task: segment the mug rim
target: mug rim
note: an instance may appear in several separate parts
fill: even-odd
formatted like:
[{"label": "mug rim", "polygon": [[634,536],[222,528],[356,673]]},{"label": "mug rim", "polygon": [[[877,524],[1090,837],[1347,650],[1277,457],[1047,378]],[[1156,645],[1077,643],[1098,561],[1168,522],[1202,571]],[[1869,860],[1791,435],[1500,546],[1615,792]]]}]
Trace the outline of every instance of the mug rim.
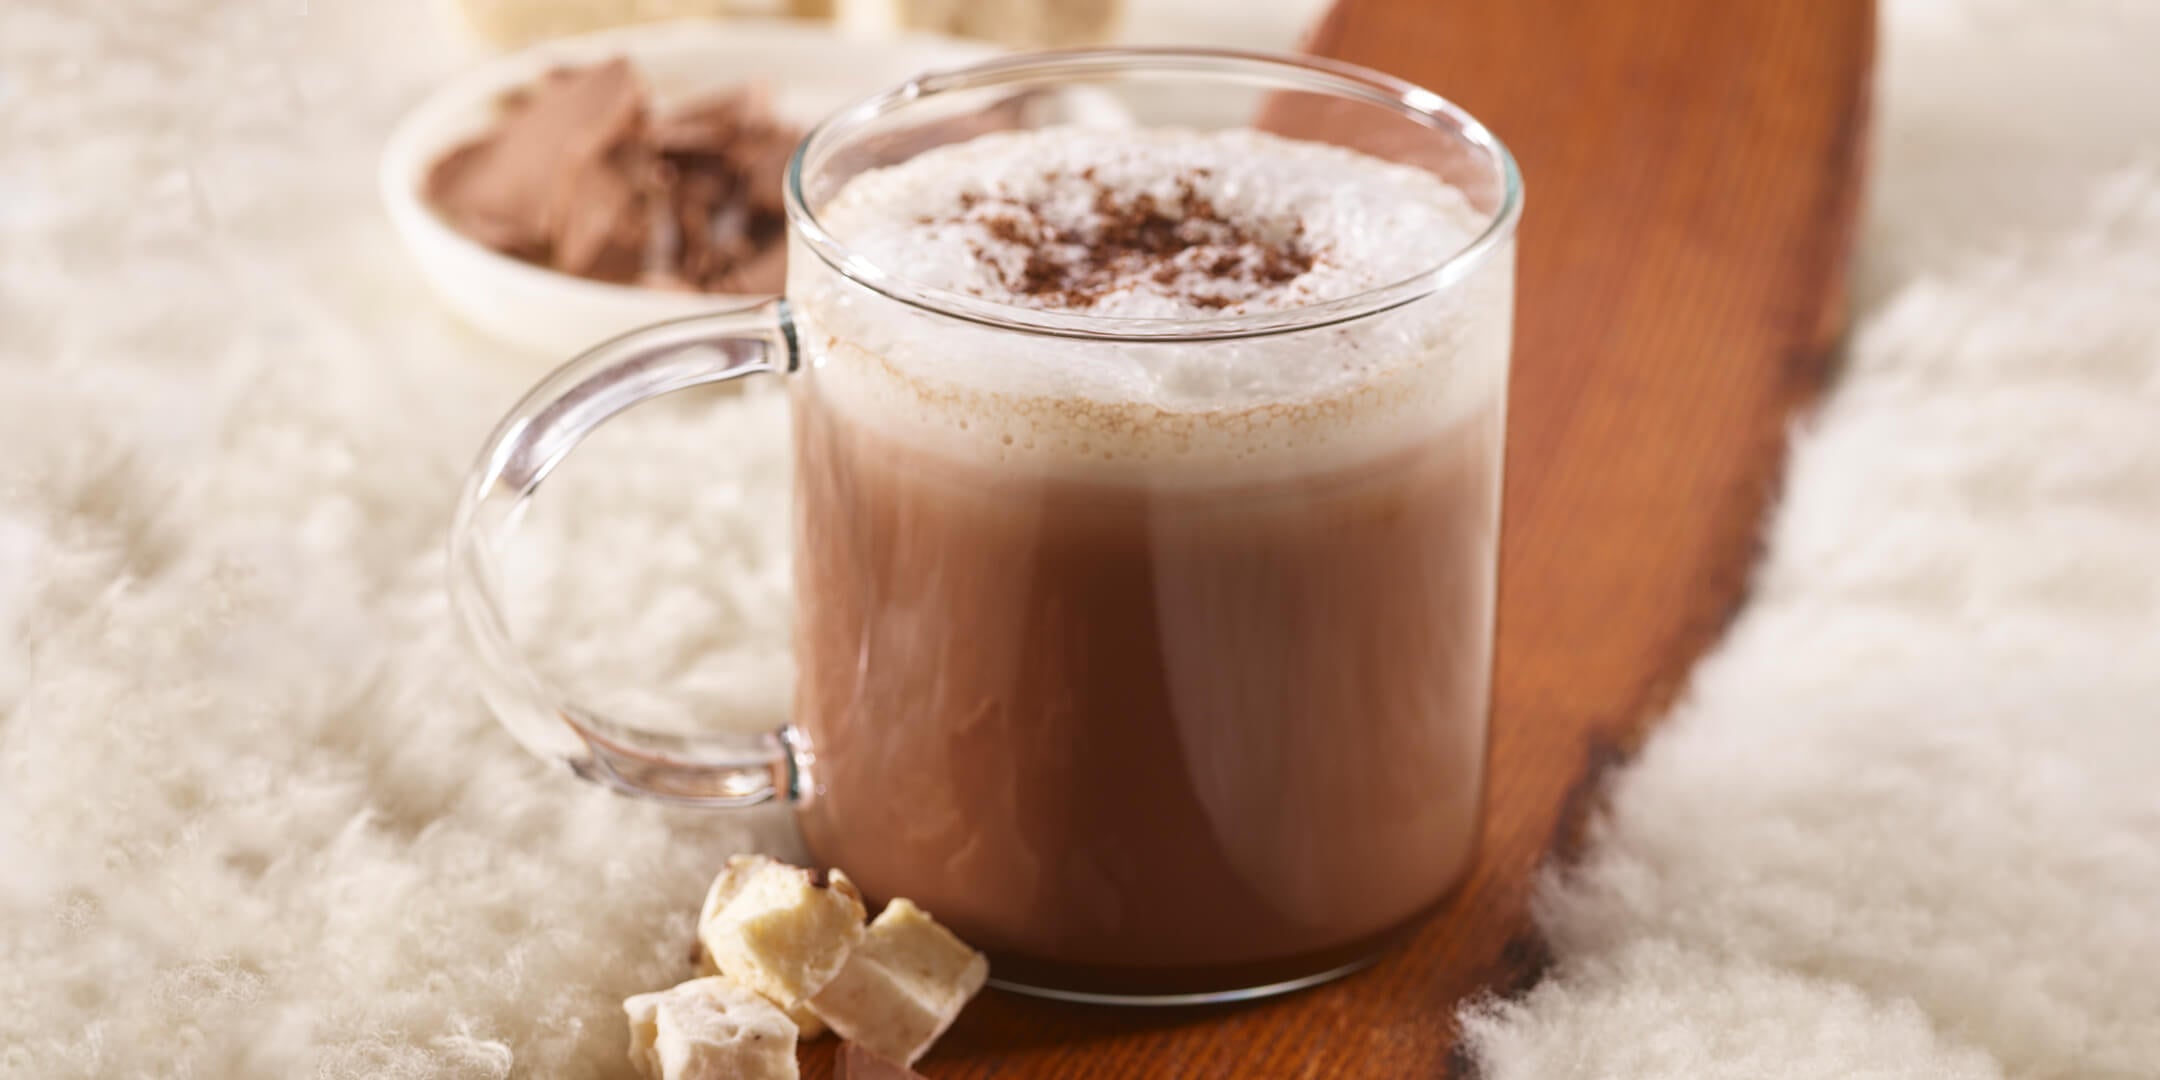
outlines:
[{"label": "mug rim", "polygon": [[[1002,330],[1083,340],[1184,342],[1242,339],[1324,327],[1375,315],[1425,298],[1470,276],[1513,236],[1522,211],[1522,180],[1514,156],[1489,128],[1455,103],[1414,83],[1357,65],[1318,57],[1253,50],[1168,47],[1039,51],[926,73],[841,108],[814,126],[790,154],[783,182],[785,208],[792,229],[821,261],[845,278],[909,307]],[[1028,78],[1070,77],[1137,70],[1155,73],[1257,77],[1284,83],[1284,87],[1379,106],[1429,129],[1456,136],[1487,155],[1501,178],[1501,198],[1479,234],[1428,268],[1408,277],[1332,300],[1274,311],[1194,318],[1126,317],[1059,312],[1001,303],[915,282],[882,268],[830,234],[810,207],[802,186],[804,165],[813,155],[867,123],[929,96]]]}]

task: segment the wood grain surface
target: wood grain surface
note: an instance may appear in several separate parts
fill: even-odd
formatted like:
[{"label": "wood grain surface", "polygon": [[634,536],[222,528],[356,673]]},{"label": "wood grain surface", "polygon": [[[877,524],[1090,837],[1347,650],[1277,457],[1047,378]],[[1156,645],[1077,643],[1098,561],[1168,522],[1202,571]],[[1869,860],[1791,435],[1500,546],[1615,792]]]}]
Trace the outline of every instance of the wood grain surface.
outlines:
[{"label": "wood grain surface", "polygon": [[[1465,105],[1514,148],[1527,180],[1511,410],[1489,821],[1474,875],[1413,940],[1367,971],[1313,991],[1235,1008],[1143,1010],[1066,1006],[988,992],[919,1067],[928,1077],[1436,1077],[1462,1072],[1451,1017],[1466,995],[1517,990],[1538,976],[1543,954],[1524,912],[1532,870],[1571,835],[1602,763],[1621,758],[1739,606],[1779,472],[1787,423],[1825,384],[1842,318],[1844,279],[1862,175],[1874,22],[1869,0],[1342,0],[1309,36],[1310,50],[1407,77]],[[832,1075],[830,1043],[806,1054],[807,1077]]]}]

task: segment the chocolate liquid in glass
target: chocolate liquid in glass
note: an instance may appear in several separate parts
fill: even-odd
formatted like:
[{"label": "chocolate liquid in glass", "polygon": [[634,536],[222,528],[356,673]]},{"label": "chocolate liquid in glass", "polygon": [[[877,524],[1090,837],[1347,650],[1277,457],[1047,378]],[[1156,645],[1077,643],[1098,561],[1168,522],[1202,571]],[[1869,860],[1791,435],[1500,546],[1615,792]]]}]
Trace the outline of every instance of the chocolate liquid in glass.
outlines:
[{"label": "chocolate liquid in glass", "polygon": [[800,717],[816,750],[815,792],[800,816],[811,848],[878,896],[908,895],[1000,961],[1002,978],[1037,969],[1068,984],[1096,969],[1106,986],[1204,986],[1239,969],[1293,973],[1333,949],[1353,949],[1413,918],[1455,884],[1476,845],[1485,743],[1497,504],[1498,404],[1385,459],[1252,486],[1177,491],[1025,477],[916,452],[851,423],[806,392],[797,396]]},{"label": "chocolate liquid in glass", "polygon": [[[1439,901],[1466,873],[1479,832],[1487,721],[1504,389],[1506,301],[1466,302],[1230,346],[1089,346],[947,324],[813,276],[795,287],[811,370],[795,382],[798,709],[809,790],[798,815],[814,854],[846,870],[874,899],[909,896],[992,956],[996,976],[1028,984],[1123,994],[1225,991],[1314,974],[1359,958]],[[1453,243],[1442,184],[1347,152],[1242,133],[1203,137],[1039,132],[959,146],[951,167],[866,176],[839,200],[891,241],[883,254],[1061,306],[1214,311],[1235,299],[1356,278],[1342,251],[1376,206]],[[1134,385],[1179,388],[1200,402],[1190,410],[1086,396]],[[954,179],[1002,170],[1010,185],[954,196]],[[1339,221],[1281,219],[1303,206],[1333,206]],[[1324,201],[1347,182],[1369,185],[1370,198]],[[1264,160],[1274,179],[1259,187],[1238,164]],[[1065,376],[1129,380],[1062,392]],[[1381,244],[1368,227],[1372,260],[1402,256]]]}]

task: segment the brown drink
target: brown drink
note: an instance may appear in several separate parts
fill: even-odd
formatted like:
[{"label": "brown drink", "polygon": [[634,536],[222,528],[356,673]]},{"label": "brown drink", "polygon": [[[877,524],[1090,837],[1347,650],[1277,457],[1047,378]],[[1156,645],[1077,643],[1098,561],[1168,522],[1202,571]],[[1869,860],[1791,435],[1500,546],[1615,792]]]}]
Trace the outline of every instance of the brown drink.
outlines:
[{"label": "brown drink", "polygon": [[[999,978],[1075,991],[1166,995],[1262,986],[1355,962],[1444,896],[1465,872],[1477,841],[1485,755],[1508,309],[1505,264],[1452,294],[1351,323],[1242,341],[1122,343],[997,333],[868,294],[798,254],[793,293],[810,371],[796,381],[798,697],[808,788],[799,815],[812,849],[879,897],[909,895],[992,954]],[[1002,303],[1101,317],[1196,318],[1294,308],[1395,279],[1397,261],[1428,265],[1449,253],[1393,246],[1459,244],[1469,227],[1459,195],[1427,175],[1330,148],[1246,134],[1101,140],[1044,131],[987,137],[860,178],[821,213],[842,240],[915,266],[932,283]]]}]

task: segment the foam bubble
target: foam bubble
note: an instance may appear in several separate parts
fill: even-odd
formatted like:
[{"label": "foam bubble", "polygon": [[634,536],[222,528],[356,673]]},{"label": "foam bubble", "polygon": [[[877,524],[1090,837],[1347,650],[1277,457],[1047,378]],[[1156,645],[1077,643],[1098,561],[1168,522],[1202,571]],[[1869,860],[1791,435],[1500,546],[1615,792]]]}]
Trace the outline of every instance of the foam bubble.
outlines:
[{"label": "foam bubble", "polygon": [[[1486,221],[1459,192],[1430,173],[1330,146],[1242,130],[1053,128],[979,136],[852,179],[817,213],[825,229],[876,266],[917,283],[1004,304],[1118,318],[1203,318],[1293,308],[1352,295],[1428,271],[1473,240]],[[1512,264],[1505,250],[1462,285],[1389,312],[1324,329],[1215,342],[1086,341],[1002,331],[918,311],[843,280],[803,251],[792,260],[803,341],[822,397],[893,434],[976,458],[1112,467],[1177,463],[1205,469],[1309,462],[1383,449],[1496,400],[1506,367]],[[1103,259],[1104,207],[1128,207],[1144,196],[1180,233],[1176,244],[1135,247],[1151,258]],[[1024,261],[1034,254],[1090,270],[1085,288],[1031,288]],[[1300,257],[1261,268],[1262,249],[1288,246]],[[1202,230],[1182,224],[1196,217],[1213,219]]]}]

